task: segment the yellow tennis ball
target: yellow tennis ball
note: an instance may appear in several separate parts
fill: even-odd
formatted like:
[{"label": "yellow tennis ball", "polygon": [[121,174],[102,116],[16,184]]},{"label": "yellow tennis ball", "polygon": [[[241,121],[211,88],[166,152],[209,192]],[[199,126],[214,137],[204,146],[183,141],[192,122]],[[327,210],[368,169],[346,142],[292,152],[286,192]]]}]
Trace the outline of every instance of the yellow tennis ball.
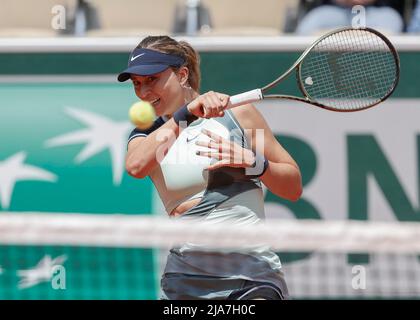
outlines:
[{"label": "yellow tennis ball", "polygon": [[139,129],[144,130],[150,128],[153,124],[156,118],[156,115],[153,106],[148,102],[144,101],[140,101],[135,103],[130,107],[129,112],[129,117],[132,123]]}]

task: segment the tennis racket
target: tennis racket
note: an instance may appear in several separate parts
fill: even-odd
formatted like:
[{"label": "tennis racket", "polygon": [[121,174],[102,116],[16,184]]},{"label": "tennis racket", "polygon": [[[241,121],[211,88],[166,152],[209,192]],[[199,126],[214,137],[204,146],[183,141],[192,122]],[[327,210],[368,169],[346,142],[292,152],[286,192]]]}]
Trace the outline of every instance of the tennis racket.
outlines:
[{"label": "tennis racket", "polygon": [[[313,43],[284,74],[262,88],[249,91],[230,97],[230,103],[229,108],[266,99],[285,99],[301,101],[319,107],[334,111],[347,112],[363,110],[375,106],[387,99],[393,92],[398,84],[400,72],[400,64],[398,54],[391,42],[382,33],[370,28],[341,28],[324,35]],[[267,94],[267,91],[271,90],[291,74],[296,69],[297,84],[304,97],[277,94]]]}]

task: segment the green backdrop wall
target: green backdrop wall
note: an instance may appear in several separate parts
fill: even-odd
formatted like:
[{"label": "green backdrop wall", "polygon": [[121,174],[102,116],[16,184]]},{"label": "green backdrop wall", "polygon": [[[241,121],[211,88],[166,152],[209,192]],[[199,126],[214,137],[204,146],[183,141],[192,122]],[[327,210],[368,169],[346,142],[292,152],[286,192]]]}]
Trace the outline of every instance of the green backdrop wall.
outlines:
[{"label": "green backdrop wall", "polygon": [[[131,129],[127,116],[128,108],[136,99],[130,84],[121,84],[112,79],[127,63],[128,53],[75,52],[61,53],[2,52],[0,59],[0,213],[22,211],[122,214],[150,214],[153,210],[153,189],[149,179],[135,180],[124,172],[123,157],[126,139]],[[152,299],[157,297],[156,283],[159,275],[156,266],[156,255],[152,250],[138,249],[81,248],[69,247],[0,246],[0,299]],[[300,54],[299,52],[201,52],[202,91],[212,90],[234,94],[263,85],[288,68]],[[401,52],[401,82],[392,98],[415,99],[420,97],[418,78],[420,74],[420,52]],[[48,280],[50,275],[26,287],[22,270],[34,270],[48,260],[62,261],[66,269],[66,290],[54,290]],[[310,181],[316,169],[315,154],[304,144],[285,133],[283,142],[301,166],[304,181]],[[302,218],[318,218],[317,210],[304,199],[292,206],[268,192],[266,202],[275,202],[300,212]],[[298,94],[293,76],[282,87],[285,93]],[[10,179],[15,181],[10,190],[6,192],[7,184]],[[26,169],[31,171],[25,175],[19,175]],[[86,81],[86,76],[96,77]]]}]

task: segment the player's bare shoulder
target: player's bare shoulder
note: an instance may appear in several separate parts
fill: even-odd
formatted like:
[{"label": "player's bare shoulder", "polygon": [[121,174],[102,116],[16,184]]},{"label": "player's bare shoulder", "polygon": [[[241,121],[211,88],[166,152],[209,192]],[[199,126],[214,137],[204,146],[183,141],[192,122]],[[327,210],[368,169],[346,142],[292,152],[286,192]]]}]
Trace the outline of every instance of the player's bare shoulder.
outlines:
[{"label": "player's bare shoulder", "polygon": [[129,141],[127,147],[127,153],[129,153],[136,149],[138,145],[140,145],[146,138],[147,137],[139,136]]},{"label": "player's bare shoulder", "polygon": [[268,126],[262,114],[254,104],[244,104],[246,105],[239,106],[231,109],[231,110],[235,117],[239,122],[243,129],[264,129],[268,127]]}]

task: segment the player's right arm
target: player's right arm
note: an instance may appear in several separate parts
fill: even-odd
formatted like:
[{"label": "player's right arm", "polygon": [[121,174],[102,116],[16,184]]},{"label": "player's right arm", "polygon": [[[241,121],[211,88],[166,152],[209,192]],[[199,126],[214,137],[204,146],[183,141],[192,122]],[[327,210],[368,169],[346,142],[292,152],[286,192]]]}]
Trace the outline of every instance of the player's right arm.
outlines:
[{"label": "player's right arm", "polygon": [[149,175],[151,171],[159,162],[159,154],[165,154],[169,149],[178,136],[180,128],[176,122],[172,119],[171,119],[157,129],[146,136],[138,136],[129,141],[126,157],[126,164],[125,162],[127,173],[136,178],[143,178]]},{"label": "player's right arm", "polygon": [[[126,157],[126,170],[132,176],[138,178],[144,178],[159,164],[163,157],[174,143],[180,132],[180,126],[171,118],[170,120],[154,130],[143,135],[140,135],[129,141]],[[198,117],[208,118],[222,116],[229,100],[228,96],[223,94],[210,91],[198,97],[189,103],[187,107],[190,113]]]}]

